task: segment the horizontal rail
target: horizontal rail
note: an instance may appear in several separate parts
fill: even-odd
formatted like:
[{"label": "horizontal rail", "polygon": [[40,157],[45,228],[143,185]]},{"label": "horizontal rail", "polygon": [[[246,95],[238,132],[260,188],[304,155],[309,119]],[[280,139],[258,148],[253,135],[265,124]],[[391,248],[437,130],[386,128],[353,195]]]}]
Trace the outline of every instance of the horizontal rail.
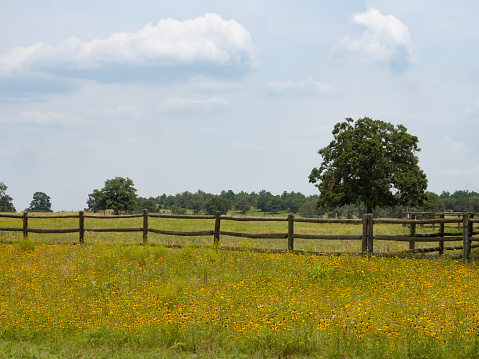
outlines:
[{"label": "horizontal rail", "polygon": [[226,215],[222,215],[221,214],[220,219],[238,221],[288,221],[288,217],[266,217],[246,216],[240,216]]},{"label": "horizontal rail", "polygon": [[87,232],[136,232],[143,231],[143,228],[85,228],[84,231]]},{"label": "horizontal rail", "polygon": [[132,218],[136,218],[143,217],[143,214],[122,215],[99,215],[85,214],[84,217],[85,218],[107,219],[115,219]]},{"label": "horizontal rail", "polygon": [[28,228],[28,232],[35,233],[75,233],[80,231],[80,229],[79,228],[73,229],[48,229],[32,228]]},{"label": "horizontal rail", "polygon": [[283,239],[288,238],[288,234],[286,233],[276,233],[260,234],[242,233],[234,232],[222,231],[217,232],[221,235],[224,235],[236,237],[250,238],[259,239],[263,238],[263,239],[267,238],[272,239]]},{"label": "horizontal rail", "polygon": [[341,223],[348,224],[346,223],[355,224],[360,224],[364,221],[361,219],[347,219],[327,218],[312,218],[296,217],[293,219],[295,223],[296,222],[317,223]]},{"label": "horizontal rail", "polygon": [[0,217],[11,218],[23,218],[23,215],[21,214],[16,214],[4,213],[0,213]]},{"label": "horizontal rail", "polygon": [[149,232],[160,234],[168,235],[187,236],[209,236],[214,234],[214,230],[196,231],[189,232],[173,231],[154,229],[149,228],[148,231]]},{"label": "horizontal rail", "polygon": [[149,213],[148,215],[149,217],[164,218],[187,219],[215,219],[215,215],[189,215],[169,214]]},{"label": "horizontal rail", "polygon": [[79,216],[77,213],[76,215],[74,214],[56,215],[39,215],[31,214],[33,215],[28,215],[28,218],[34,218],[51,219],[55,219],[72,218],[79,218]]},{"label": "horizontal rail", "polygon": [[373,238],[375,240],[388,240],[408,242],[437,242],[462,241],[463,237],[462,236],[454,237],[437,237],[433,238],[429,237],[418,237],[402,236],[380,235],[374,235]]},{"label": "horizontal rail", "polygon": [[306,239],[337,240],[360,240],[362,239],[362,235],[314,235],[298,234],[294,234],[294,238],[297,239]]},{"label": "horizontal rail", "polygon": [[462,223],[462,219],[450,219],[446,218],[442,219],[420,219],[422,220],[414,219],[406,219],[384,218],[379,218],[377,219],[373,219],[373,223],[380,223],[401,224],[423,224],[444,223]]},{"label": "horizontal rail", "polygon": [[0,228],[0,232],[5,231],[23,231],[23,228],[14,228],[2,227],[4,228]]}]

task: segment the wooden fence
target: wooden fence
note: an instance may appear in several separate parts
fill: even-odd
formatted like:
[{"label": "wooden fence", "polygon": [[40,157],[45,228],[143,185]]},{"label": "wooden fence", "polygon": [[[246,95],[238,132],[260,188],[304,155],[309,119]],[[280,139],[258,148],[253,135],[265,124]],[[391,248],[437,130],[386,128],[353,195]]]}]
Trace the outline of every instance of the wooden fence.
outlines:
[{"label": "wooden fence", "polygon": [[[258,217],[223,215],[219,212],[214,215],[178,215],[150,213],[144,209],[143,214],[123,215],[118,216],[86,214],[82,211],[77,214],[39,215],[26,212],[19,214],[0,213],[0,217],[15,218],[21,218],[23,223],[22,228],[14,228],[0,227],[0,231],[22,231],[24,237],[28,237],[28,233],[79,233],[79,243],[84,243],[85,232],[142,232],[144,245],[148,243],[148,233],[155,233],[164,235],[187,236],[213,236],[214,245],[218,246],[222,235],[235,237],[260,239],[265,238],[287,240],[287,247],[289,251],[294,251],[294,239],[324,240],[356,240],[361,241],[361,254],[370,256],[374,255],[407,257],[414,256],[414,253],[439,252],[439,255],[443,255],[445,250],[462,249],[462,261],[467,264],[470,258],[479,259],[479,256],[471,256],[471,248],[479,245],[473,245],[472,242],[479,242],[479,237],[473,237],[479,234],[479,230],[474,231],[474,224],[479,223],[479,213],[463,213],[457,218],[439,218],[419,219],[411,218],[407,219],[373,218],[373,214],[365,214],[362,219],[301,218],[290,214],[286,217]],[[288,233],[278,233],[256,234],[221,231],[221,221],[269,221],[288,222]],[[294,222],[354,224],[362,225],[361,235],[317,235],[294,233]],[[209,230],[185,232],[156,229],[149,227],[149,217],[154,218],[201,219],[215,219],[214,229]],[[85,228],[85,218],[113,219],[143,217],[143,226],[136,228]],[[29,218],[41,218],[45,219],[58,218],[78,218],[79,222],[78,228],[55,229],[33,228],[28,226]],[[409,253],[395,254],[374,252],[374,241],[398,241],[409,242]],[[374,225],[379,223],[400,224],[409,226],[409,235],[374,235]],[[422,234],[416,233],[416,226],[425,224],[438,225],[440,230],[435,233]],[[462,232],[450,233],[445,231],[445,224],[458,224]],[[416,244],[425,242],[438,242],[438,248],[415,248]],[[444,247],[444,242],[462,241],[462,247]]]}]

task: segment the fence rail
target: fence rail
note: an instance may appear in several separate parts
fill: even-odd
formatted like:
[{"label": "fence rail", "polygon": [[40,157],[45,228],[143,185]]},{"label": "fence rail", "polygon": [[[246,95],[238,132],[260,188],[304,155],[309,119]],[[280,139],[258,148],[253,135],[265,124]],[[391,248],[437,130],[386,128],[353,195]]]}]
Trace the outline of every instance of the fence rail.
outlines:
[{"label": "fence rail", "polygon": [[[86,214],[82,211],[77,214],[42,215],[25,213],[21,214],[0,213],[0,217],[22,219],[23,227],[0,227],[0,231],[12,231],[23,232],[23,237],[28,237],[28,233],[79,233],[79,243],[84,243],[85,232],[143,232],[143,244],[148,243],[148,233],[181,236],[213,236],[215,246],[219,246],[220,236],[227,236],[258,239],[288,239],[288,251],[294,251],[294,239],[327,240],[361,240],[361,254],[370,256],[375,255],[391,256],[391,254],[374,252],[374,241],[390,241],[409,242],[409,249],[411,253],[403,253],[399,256],[411,256],[415,253],[423,253],[437,251],[442,256],[445,250],[462,249],[462,257],[463,263],[468,263],[469,258],[479,258],[479,256],[470,256],[471,247],[479,247],[479,245],[472,246],[472,242],[479,242],[479,237],[473,237],[479,234],[479,229],[474,232],[474,224],[479,224],[479,213],[468,213],[454,214],[458,218],[444,218],[444,214],[440,214],[440,218],[431,218],[427,219],[405,218],[401,219],[385,218],[373,218],[373,214],[365,214],[362,219],[301,218],[291,214],[286,217],[260,217],[221,215],[220,211],[213,215],[179,215],[150,213],[145,209],[142,214],[124,215],[119,216]],[[221,222],[226,220],[233,221],[269,221],[288,222],[288,233],[268,233],[256,234],[225,231],[221,230]],[[317,235],[294,233],[294,222],[302,223],[321,223],[362,224],[362,231],[360,235]],[[191,231],[187,232],[157,229],[149,227],[149,218],[202,219],[215,219],[214,230]],[[142,218],[144,226],[135,228],[85,228],[85,218],[111,219],[130,218]],[[79,224],[77,228],[56,229],[32,228],[28,226],[28,219],[50,219],[53,218],[78,218]],[[374,235],[374,224],[400,224],[409,227],[409,235]],[[439,232],[426,234],[416,234],[416,226],[426,224],[439,225]],[[462,229],[462,233],[445,233],[445,224],[457,224]],[[439,246],[435,248],[415,248],[416,243],[425,243],[428,242],[438,242]],[[462,241],[462,247],[444,247],[444,242],[452,242]]]}]

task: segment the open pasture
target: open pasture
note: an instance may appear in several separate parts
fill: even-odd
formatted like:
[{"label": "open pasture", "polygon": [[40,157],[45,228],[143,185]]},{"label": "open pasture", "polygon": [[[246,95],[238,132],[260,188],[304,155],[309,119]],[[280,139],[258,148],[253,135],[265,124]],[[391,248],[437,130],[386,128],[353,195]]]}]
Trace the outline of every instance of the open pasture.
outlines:
[{"label": "open pasture", "polygon": [[92,239],[85,246],[49,245],[21,239],[15,244],[0,244],[0,351],[11,357],[60,358],[68,357],[85,358],[201,358],[212,357],[235,358],[316,358],[401,358],[405,357],[470,358],[479,356],[479,304],[477,298],[479,283],[479,268],[474,260],[467,266],[448,258],[427,260],[349,256],[321,256],[214,250],[210,247],[167,248],[163,246],[127,245],[120,239],[114,244]]}]

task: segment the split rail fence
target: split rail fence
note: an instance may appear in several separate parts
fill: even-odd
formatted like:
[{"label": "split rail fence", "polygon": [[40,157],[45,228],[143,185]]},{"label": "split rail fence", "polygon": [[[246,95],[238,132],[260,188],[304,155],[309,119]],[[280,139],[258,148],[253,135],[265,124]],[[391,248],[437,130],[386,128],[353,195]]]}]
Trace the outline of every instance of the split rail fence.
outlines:
[{"label": "split rail fence", "polygon": [[[472,258],[479,259],[479,256],[471,256],[471,248],[479,246],[472,243],[479,242],[479,228],[474,229],[474,225],[479,223],[479,213],[463,213],[456,218],[445,218],[445,214],[440,214],[438,218],[419,219],[413,218],[406,219],[380,218],[373,218],[373,214],[365,214],[362,219],[347,219],[311,218],[295,217],[292,213],[285,217],[258,217],[223,215],[219,212],[214,215],[179,215],[150,213],[145,209],[142,214],[124,215],[119,216],[86,214],[82,211],[77,214],[39,215],[26,212],[19,214],[0,213],[0,217],[21,218],[23,222],[22,228],[14,228],[0,227],[0,231],[22,231],[25,238],[30,233],[79,233],[79,243],[84,244],[85,232],[143,232],[143,244],[148,244],[148,233],[179,236],[213,236],[214,245],[219,246],[220,236],[228,236],[259,239],[263,238],[287,240],[288,251],[303,252],[294,250],[294,239],[323,240],[356,240],[361,241],[361,256],[369,255],[412,257],[415,253],[438,252],[440,256],[444,254],[444,250],[462,250],[462,261],[466,264]],[[269,221],[288,222],[288,233],[278,233],[256,234],[221,231],[221,221]],[[318,235],[294,233],[294,222],[318,223],[333,223],[362,225],[361,235]],[[156,229],[149,226],[149,218],[206,219],[215,219],[214,229],[209,230],[185,232]],[[136,228],[85,228],[85,218],[115,219],[143,217],[143,226]],[[58,218],[79,218],[79,228],[52,229],[44,228],[32,228],[27,224],[30,218],[41,218],[45,219]],[[409,253],[380,253],[374,252],[374,241],[396,241],[409,242]],[[374,235],[374,225],[379,223],[401,224],[409,227],[409,234],[403,235]],[[417,225],[421,226],[428,225],[439,226],[439,232],[424,234],[416,233]],[[445,232],[446,224],[454,224],[462,228],[462,233]],[[433,248],[416,248],[416,243],[437,242],[439,247]],[[444,247],[445,242],[456,242],[462,240],[462,247]]]}]

